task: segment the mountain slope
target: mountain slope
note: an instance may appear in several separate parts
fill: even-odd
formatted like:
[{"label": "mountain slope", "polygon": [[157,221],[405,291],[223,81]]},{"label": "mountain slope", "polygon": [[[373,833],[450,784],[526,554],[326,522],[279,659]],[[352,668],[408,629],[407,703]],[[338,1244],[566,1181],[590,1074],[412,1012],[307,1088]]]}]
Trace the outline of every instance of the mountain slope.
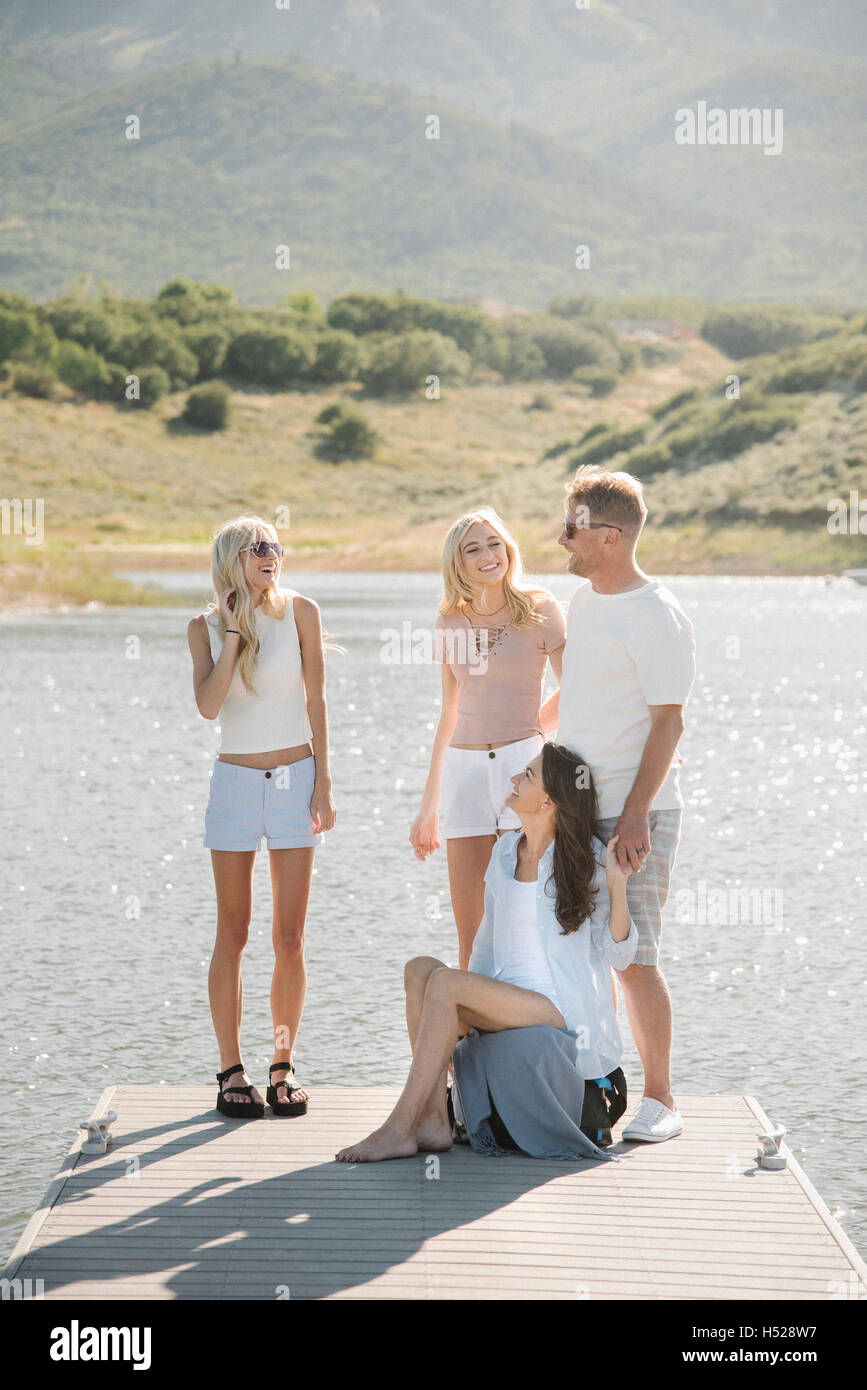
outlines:
[{"label": "mountain slope", "polygon": [[37,119],[55,110],[64,102],[76,96],[78,92],[74,84],[59,76],[54,75],[35,65],[17,60],[0,50],[0,130],[8,124],[12,125],[24,119]]},{"label": "mountain slope", "polygon": [[[268,303],[303,284],[329,294],[358,284],[449,296],[490,295],[520,303],[588,291],[601,295],[678,287],[687,294],[710,277],[723,290],[724,245],[709,216],[688,230],[665,198],[637,193],[626,178],[537,134],[514,127],[507,131],[440,104],[441,139],[424,138],[429,103],[402,91],[361,83],[300,61],[261,58],[232,64],[207,60],[131,77],[63,107],[61,128],[54,116],[0,132],[0,174],[6,187],[6,219],[0,230],[0,281],[34,295],[54,294],[82,269],[110,278],[127,293],[152,293],[167,279],[182,275],[228,282],[244,298]],[[574,247],[580,241],[591,245],[591,271],[581,274],[574,267]],[[289,275],[274,270],[275,247],[289,244],[293,267]],[[131,112],[141,118],[141,140],[125,140],[124,123]]]},{"label": "mountain slope", "polygon": [[[422,96],[429,112],[449,103],[508,129],[517,121],[573,146],[582,165],[588,155],[617,169],[628,184],[634,215],[623,225],[644,221],[647,236],[665,245],[634,247],[632,285],[651,290],[664,282],[642,278],[653,265],[676,290],[675,276],[687,265],[697,292],[706,296],[858,300],[865,286],[858,227],[864,222],[863,62],[867,33],[861,1],[759,0],[676,0],[650,7],[645,0],[600,0],[581,12],[566,0],[370,0],[298,0],[281,12],[273,4],[239,7],[234,0],[139,0],[134,8],[118,7],[113,0],[87,0],[59,8],[53,0],[7,0],[0,13],[0,40],[11,54],[90,88],[155,72],[208,55],[263,54],[311,60],[390,87],[396,82]],[[674,143],[674,111],[702,99],[718,105],[783,107],[786,139],[782,156],[766,157],[759,148],[682,148]],[[542,239],[540,267],[531,269],[526,283],[550,286],[549,247]],[[365,261],[344,250],[342,261],[381,282],[375,254]],[[42,116],[41,93],[15,101],[22,121]],[[553,161],[562,188],[545,191],[543,202],[556,206],[570,185],[568,171]],[[694,254],[683,250],[712,218],[717,234]],[[376,183],[389,154],[370,149],[369,178]],[[620,287],[621,271],[595,287],[605,294]],[[647,215],[655,202],[668,212],[653,227]],[[470,288],[475,278],[465,266],[455,282]],[[413,278],[421,268],[405,262],[399,272]],[[477,167],[467,167],[461,182],[479,179]],[[492,254],[487,239],[478,252]]]}]

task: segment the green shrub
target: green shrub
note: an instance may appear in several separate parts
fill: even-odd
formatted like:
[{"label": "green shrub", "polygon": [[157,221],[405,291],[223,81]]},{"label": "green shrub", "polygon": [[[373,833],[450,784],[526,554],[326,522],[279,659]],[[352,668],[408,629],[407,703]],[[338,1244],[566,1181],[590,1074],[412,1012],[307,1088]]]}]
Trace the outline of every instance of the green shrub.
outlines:
[{"label": "green shrub", "polygon": [[645,439],[646,425],[637,425],[623,430],[608,429],[580,447],[570,460],[570,464],[576,466],[603,462],[619,452],[631,449]]},{"label": "green shrub", "polygon": [[572,376],[572,380],[578,384],[587,386],[594,397],[603,397],[612,393],[616,388],[620,379],[618,374],[615,370],[592,366],[577,367]]},{"label": "green shrub", "polygon": [[161,289],[154,302],[154,312],[161,317],[174,319],[179,325],[186,326],[211,317],[234,304],[235,292],[219,284],[206,284],[186,279],[176,279],[169,282]]},{"label": "green shrub", "polygon": [[473,362],[482,365],[496,365],[491,359],[496,353],[497,328],[495,323],[481,308],[471,305],[445,305],[431,302],[419,326],[439,333],[454,340],[460,349],[468,354]]},{"label": "green shrub", "polygon": [[743,412],[739,407],[740,403],[734,401],[720,411],[715,428],[711,430],[705,442],[705,453],[728,458],[740,453],[754,444],[772,438],[786,429],[793,428],[799,421],[802,411],[800,403],[772,406],[767,406],[763,409]]},{"label": "green shrub", "polygon": [[574,450],[575,444],[575,440],[561,440],[548,448],[542,456],[546,460]]},{"label": "green shrub", "polygon": [[851,374],[867,363],[867,341],[860,335],[851,334],[842,340],[835,354],[835,366],[840,374],[851,378]]},{"label": "green shrub", "polygon": [[351,293],[334,299],[328,308],[327,321],[332,328],[345,330],[356,335],[365,335],[369,333],[397,333],[416,326],[418,318],[417,301],[409,300],[400,296],[370,295],[359,293]]},{"label": "green shrub", "polygon": [[0,290],[0,309],[23,313],[33,312],[34,306],[28,297],[16,292],[5,290]]},{"label": "green shrub", "polygon": [[67,296],[44,305],[44,314],[59,340],[71,340],[86,348],[94,348],[103,358],[116,360],[119,355],[118,344],[122,335],[134,331],[136,326],[133,320],[120,310],[99,302],[89,302],[73,296]]},{"label": "green shrub", "polygon": [[841,318],[818,314],[791,306],[745,306],[711,310],[702,324],[701,333],[705,340],[735,359],[747,357],[818,339],[839,332],[842,322]]},{"label": "green shrub", "polygon": [[309,383],[313,374],[316,355],[315,339],[312,334],[289,330],[254,330],[241,333],[232,340],[227,352],[224,367],[226,372],[246,381],[290,389]]},{"label": "green shrub", "polygon": [[593,424],[581,435],[578,441],[579,446],[583,445],[595,437],[608,431],[614,428],[602,420]]},{"label": "green shrub", "polygon": [[169,321],[154,323],[145,323],[124,334],[117,345],[115,359],[145,366],[160,366],[169,374],[173,389],[181,389],[195,381],[199,371],[198,359],[185,343],[179,329]]},{"label": "green shrub", "polygon": [[414,330],[401,335],[382,335],[371,345],[367,359],[360,368],[359,377],[372,394],[403,393],[424,389],[428,376],[435,375],[443,382],[459,382],[466,377],[470,364],[467,354],[461,351],[453,340],[435,332],[424,330]]},{"label": "green shrub", "polygon": [[528,410],[550,411],[554,409],[554,401],[547,392],[541,391],[536,393],[527,407]]},{"label": "green shrub", "polygon": [[798,393],[823,389],[836,374],[834,360],[828,359],[820,362],[815,360],[811,362],[805,360],[795,361],[787,365],[783,363],[766,378],[765,387],[771,392]]},{"label": "green shrub", "polygon": [[348,381],[357,379],[361,361],[361,351],[357,339],[346,330],[324,330],[315,342],[315,359],[312,370],[313,379],[324,384]]},{"label": "green shrub", "polygon": [[149,409],[168,393],[171,388],[171,383],[168,375],[162,367],[145,367],[139,374],[139,398],[137,404]]},{"label": "green shrub", "polygon": [[696,402],[701,395],[699,387],[691,387],[677,393],[652,409],[651,413],[654,419],[662,418],[689,403]]},{"label": "green shrub", "polygon": [[326,426],[331,424],[335,421],[343,418],[348,408],[346,404],[342,402],[335,402],[322,409],[316,418],[316,423]]},{"label": "green shrub", "polygon": [[216,381],[194,387],[189,393],[182,418],[187,423],[201,429],[214,431],[226,428],[230,415],[231,392],[225,383]]},{"label": "green shrub", "polygon": [[47,400],[53,397],[57,380],[55,372],[48,365],[29,363],[13,363],[13,382],[14,389],[24,395]]},{"label": "green shrub", "polygon": [[494,336],[489,346],[489,365],[499,372],[507,382],[537,380],[545,374],[546,369],[545,360],[541,350],[528,334],[515,332],[500,332]]},{"label": "green shrub", "polygon": [[231,338],[228,330],[214,323],[201,322],[190,325],[183,332],[183,343],[195,356],[198,366],[197,377],[199,381],[211,379],[218,375],[223,366]]},{"label": "green shrub", "polygon": [[617,368],[620,360],[616,349],[610,340],[594,327],[579,324],[551,315],[532,315],[524,321],[524,329],[542,352],[547,374],[559,378],[571,377],[576,368],[584,366],[610,367]]},{"label": "green shrub", "polygon": [[72,389],[92,399],[105,399],[110,393],[112,382],[112,373],[106,360],[92,347],[84,347],[71,339],[59,343],[54,356],[54,364],[58,377]]},{"label": "green shrub", "polygon": [[851,379],[852,384],[856,391],[861,392],[867,391],[867,361],[862,366],[854,371]]},{"label": "green shrub", "polygon": [[36,338],[38,330],[38,322],[34,314],[12,310],[0,309],[0,362],[24,355]]},{"label": "green shrub", "polygon": [[703,430],[695,424],[680,427],[664,435],[662,442],[668,450],[671,460],[682,460],[693,456],[698,457],[701,453],[704,440]]},{"label": "green shrub", "polygon": [[317,296],[311,291],[305,290],[296,292],[287,297],[280,303],[313,320],[318,321],[325,321],[325,311]]},{"label": "green shrub", "polygon": [[669,467],[672,461],[672,456],[670,448],[666,443],[659,441],[631,451],[625,463],[626,470],[639,478],[648,476]]},{"label": "green shrub", "polygon": [[549,304],[547,312],[552,315],[568,319],[593,317],[599,314],[602,307],[597,299],[588,295],[582,295],[565,300],[555,299]]},{"label": "green shrub", "polygon": [[320,455],[333,461],[374,456],[380,442],[380,436],[357,407],[344,405],[326,409],[322,414],[328,414],[329,431],[317,449]]}]

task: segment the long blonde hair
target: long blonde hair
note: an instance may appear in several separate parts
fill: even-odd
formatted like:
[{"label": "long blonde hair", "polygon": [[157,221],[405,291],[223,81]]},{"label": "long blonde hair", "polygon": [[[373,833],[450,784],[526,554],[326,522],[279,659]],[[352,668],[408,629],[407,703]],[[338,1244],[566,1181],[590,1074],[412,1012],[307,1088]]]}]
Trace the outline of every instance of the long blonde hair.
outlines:
[{"label": "long blonde hair", "polygon": [[[211,562],[211,576],[215,594],[205,614],[207,620],[212,612],[218,612],[220,637],[225,638],[226,624],[219,609],[219,597],[226,588],[234,588],[235,592],[232,598],[233,626],[240,631],[240,650],[238,668],[246,690],[252,695],[258,694],[252,680],[260,645],[255,623],[255,610],[244,570],[243,551],[260,540],[278,541],[277,532],[271,524],[259,517],[243,515],[224,525],[213,539]],[[275,557],[277,568],[275,582],[266,589],[261,606],[262,612],[278,620],[284,617],[290,594],[278,587],[280,561]]]},{"label": "long blonde hair", "polygon": [[440,615],[447,616],[457,613],[466,616],[465,610],[473,597],[473,586],[468,577],[461,551],[462,543],[469,529],[477,523],[496,531],[504,543],[507,556],[507,566],[503,581],[504,600],[509,606],[513,626],[518,629],[527,628],[544,621],[543,616],[537,612],[536,603],[548,596],[546,591],[530,587],[524,581],[524,571],[518,547],[499,515],[491,508],[485,506],[464,514],[455,521],[447,533],[442,549],[442,567],[444,595],[439,607]]}]

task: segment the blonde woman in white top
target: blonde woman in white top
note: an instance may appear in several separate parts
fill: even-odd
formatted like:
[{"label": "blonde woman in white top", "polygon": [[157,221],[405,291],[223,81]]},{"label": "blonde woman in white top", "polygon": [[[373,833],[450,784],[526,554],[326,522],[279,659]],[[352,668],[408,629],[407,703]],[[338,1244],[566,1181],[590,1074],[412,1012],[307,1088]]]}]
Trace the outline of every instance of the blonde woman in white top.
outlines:
[{"label": "blonde woman in white top", "polygon": [[204,718],[221,720],[222,741],[212,778],[204,843],[210,849],[217,897],[217,935],[209,973],[209,998],[221,1060],[217,1109],[233,1118],[260,1118],[265,1111],[261,1095],[249,1081],[241,1059],[240,1033],[242,1008],[241,959],[252,913],[252,878],[256,852],[263,835],[268,845],[273,896],[273,938],[275,965],[270,993],[275,1045],[267,1097],[274,1115],[291,1116],[306,1113],[308,1094],[295,1083],[292,1055],[305,997],[304,927],[316,845],[336,821],[329,766],[323,642],[319,610],[314,601],[278,586],[283,551],[273,527],[258,517],[242,516],[224,526],[213,540],[211,573],[216,597],[207,611],[191,619],[188,628],[196,703]]}]

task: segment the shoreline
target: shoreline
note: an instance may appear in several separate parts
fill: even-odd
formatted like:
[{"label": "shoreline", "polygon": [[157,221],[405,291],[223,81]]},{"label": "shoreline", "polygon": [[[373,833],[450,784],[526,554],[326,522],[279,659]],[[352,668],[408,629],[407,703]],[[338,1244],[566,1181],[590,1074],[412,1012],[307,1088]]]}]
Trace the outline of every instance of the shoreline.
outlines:
[{"label": "shoreline", "polygon": [[[39,592],[29,593],[19,590],[4,594],[0,566],[0,617],[43,616],[80,614],[132,607],[188,607],[188,594],[134,584],[129,580],[116,579],[125,592],[110,596],[76,601],[63,595],[63,589],[40,588]],[[847,579],[847,570],[858,568],[857,563],[844,565],[838,570],[798,568],[762,568],[750,563],[733,564],[720,558],[717,562],[676,566],[648,563],[647,573],[672,578],[683,577],[793,579],[818,579],[827,582]],[[334,556],[288,556],[292,563],[285,566],[285,572],[291,574],[439,574],[439,570],[428,565],[400,563],[388,564],[372,559],[366,565],[356,556],[347,557],[346,563],[337,563]],[[116,554],[112,561],[113,576],[124,570],[135,569],[181,573],[186,571],[199,578],[208,575],[209,552],[173,552],[144,550]],[[544,579],[567,575],[566,567],[533,563],[533,556],[525,558],[525,572],[533,578]]]}]

